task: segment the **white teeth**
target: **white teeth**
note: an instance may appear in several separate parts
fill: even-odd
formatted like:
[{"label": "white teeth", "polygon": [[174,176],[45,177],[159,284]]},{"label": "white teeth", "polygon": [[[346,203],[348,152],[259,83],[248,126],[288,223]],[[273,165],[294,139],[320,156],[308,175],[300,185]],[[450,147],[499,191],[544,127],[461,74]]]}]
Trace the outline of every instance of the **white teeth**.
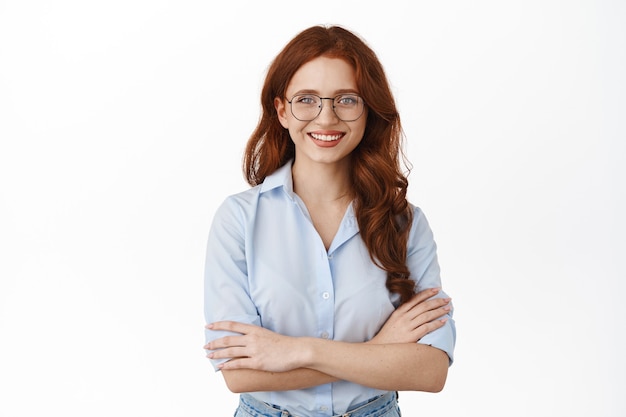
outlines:
[{"label": "white teeth", "polygon": [[334,135],[327,135],[317,134],[311,133],[311,135],[314,139],[322,141],[334,141],[339,139],[343,136],[342,134]]}]

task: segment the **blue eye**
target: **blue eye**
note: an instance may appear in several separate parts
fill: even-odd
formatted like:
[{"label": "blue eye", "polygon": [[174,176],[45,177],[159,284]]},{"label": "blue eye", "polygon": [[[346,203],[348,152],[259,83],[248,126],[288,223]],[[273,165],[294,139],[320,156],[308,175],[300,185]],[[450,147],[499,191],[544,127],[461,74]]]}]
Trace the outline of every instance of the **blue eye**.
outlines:
[{"label": "blue eye", "polygon": [[308,95],[303,95],[301,96],[296,96],[294,99],[295,102],[299,104],[308,105],[313,105],[317,104],[319,100],[316,96]]},{"label": "blue eye", "polygon": [[358,104],[358,97],[353,95],[344,95],[342,96],[338,96],[335,101],[337,105],[346,106],[354,106]]}]

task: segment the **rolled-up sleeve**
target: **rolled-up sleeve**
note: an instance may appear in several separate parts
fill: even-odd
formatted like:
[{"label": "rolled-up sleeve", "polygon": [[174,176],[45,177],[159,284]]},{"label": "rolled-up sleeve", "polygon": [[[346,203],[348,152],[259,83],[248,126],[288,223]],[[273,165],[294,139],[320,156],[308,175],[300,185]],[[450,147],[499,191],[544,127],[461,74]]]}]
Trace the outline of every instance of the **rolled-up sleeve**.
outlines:
[{"label": "rolled-up sleeve", "polygon": [[[228,320],[257,325],[261,325],[260,318],[250,296],[248,281],[245,245],[245,216],[234,198],[230,197],[217,209],[209,234],[205,264],[204,285],[204,312],[206,323]],[[205,334],[206,343],[234,333],[222,331],[215,331],[206,329]],[[227,360],[211,360],[213,367],[218,370],[217,366]]]},{"label": "rolled-up sleeve", "polygon": [[[432,288],[442,288],[440,273],[440,268],[437,257],[437,249],[431,229],[425,216],[419,208],[415,208],[413,223],[409,239],[408,256],[408,264],[412,277],[416,282],[416,291]],[[456,341],[456,328],[453,316],[453,307],[446,316],[447,321],[442,327],[424,336],[418,343],[429,345],[442,350],[448,354],[450,366],[454,359],[454,349]],[[445,298],[449,296],[442,289],[435,297],[439,298]]]}]

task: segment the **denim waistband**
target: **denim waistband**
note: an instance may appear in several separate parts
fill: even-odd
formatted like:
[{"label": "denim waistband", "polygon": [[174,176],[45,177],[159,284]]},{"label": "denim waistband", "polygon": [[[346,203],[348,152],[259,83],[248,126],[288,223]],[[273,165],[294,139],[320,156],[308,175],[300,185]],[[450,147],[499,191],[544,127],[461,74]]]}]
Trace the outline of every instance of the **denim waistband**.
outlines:
[{"label": "denim waistband", "polygon": [[[333,417],[382,417],[396,415],[391,413],[397,409],[397,396],[396,392],[390,392],[373,398],[364,404],[354,409],[341,414],[333,415]],[[242,411],[248,415],[255,417],[300,417],[278,406],[266,403],[258,400],[249,394],[241,394],[238,411]]]}]

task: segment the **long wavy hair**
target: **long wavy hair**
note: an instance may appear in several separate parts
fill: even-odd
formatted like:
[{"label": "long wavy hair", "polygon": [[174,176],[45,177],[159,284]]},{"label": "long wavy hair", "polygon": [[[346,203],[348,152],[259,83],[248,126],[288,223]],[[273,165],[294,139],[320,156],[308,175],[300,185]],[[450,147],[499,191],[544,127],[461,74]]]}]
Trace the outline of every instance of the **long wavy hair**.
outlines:
[{"label": "long wavy hair", "polygon": [[247,144],[243,162],[244,175],[251,186],[261,184],[264,179],[295,156],[295,147],[286,129],[280,124],[274,105],[274,98],[284,97],[287,87],[295,72],[304,64],[320,56],[343,59],[355,68],[357,88],[368,108],[364,137],[351,154],[351,179],[354,196],[353,206],[362,238],[373,262],[387,273],[386,286],[390,292],[399,294],[402,304],[414,294],[414,281],[410,279],[410,272],[406,264],[408,236],[412,219],[412,212],[406,198],[408,181],[402,170],[403,166],[408,169],[407,162],[402,151],[403,135],[400,120],[385,72],[375,53],[356,35],[341,27],[314,26],[303,31],[288,43],[273,61],[268,70],[261,95],[262,114],[258,124]]}]

